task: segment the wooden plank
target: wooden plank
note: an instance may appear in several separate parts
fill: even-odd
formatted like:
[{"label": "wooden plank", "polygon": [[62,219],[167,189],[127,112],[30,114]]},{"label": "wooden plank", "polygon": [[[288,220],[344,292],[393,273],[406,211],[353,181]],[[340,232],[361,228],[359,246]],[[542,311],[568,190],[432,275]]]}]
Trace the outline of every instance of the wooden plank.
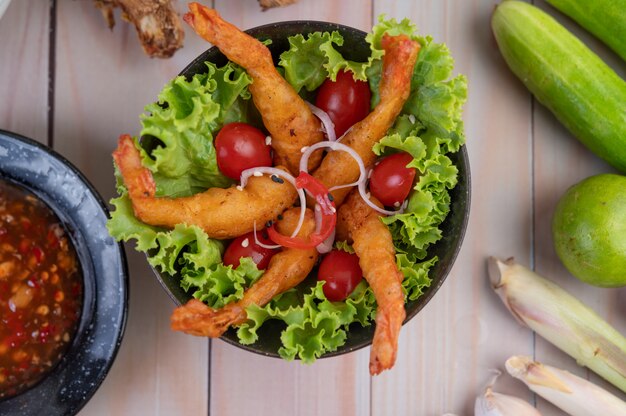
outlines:
[{"label": "wooden plank", "polygon": [[49,25],[50,5],[48,1],[34,0],[19,0],[11,3],[0,21],[0,85],[0,129],[13,131],[47,144],[48,126],[48,81]]},{"label": "wooden plank", "polygon": [[261,12],[257,2],[242,0],[215,0],[215,7],[222,15],[226,19],[241,28],[246,29],[274,22],[294,20],[314,20],[338,23],[368,31],[372,24],[372,0],[344,0],[340,1],[324,0],[300,0],[295,4],[285,7],[271,9]]},{"label": "wooden plank", "polygon": [[[529,95],[509,72],[499,54],[490,30],[489,20],[496,1],[381,1],[375,3],[375,14],[386,13],[391,17],[412,19],[422,34],[432,35],[436,42],[446,42],[456,60],[456,71],[469,77],[469,98],[464,115],[472,175],[472,215],[463,248],[452,272],[440,291],[420,314],[404,327],[400,342],[398,361],[392,371],[373,380],[372,399],[372,415],[401,414],[435,415],[450,412],[457,414],[473,414],[474,398],[489,376],[489,368],[503,368],[505,359],[514,353],[532,354],[532,334],[514,321],[488,286],[484,261],[489,254],[506,258],[513,255],[521,262],[528,263],[530,255],[531,181],[531,111]],[[498,384],[497,390],[528,399],[532,398],[527,390],[510,379],[502,377]]]},{"label": "wooden plank", "polygon": [[[151,59],[145,56],[137,41],[135,31],[116,14],[117,25],[111,33],[91,1],[80,2],[59,0],[58,8],[57,48],[55,90],[55,147],[82,170],[107,200],[114,195],[114,181],[110,154],[116,144],[118,135],[122,133],[138,134],[140,127],[138,117],[144,106],[155,99],[162,86],[208,45],[187,33],[186,47],[169,60]],[[134,243],[127,247],[130,272],[130,311],[124,341],[111,372],[99,390],[81,414],[90,415],[131,414],[169,415],[174,414],[206,414],[208,410],[208,341],[172,332],[169,328],[169,317],[174,305],[158,284],[143,255],[133,251]]]},{"label": "wooden plank", "polygon": [[[368,415],[370,408],[368,362],[369,349],[336,358],[320,360],[310,366],[305,366],[298,362],[286,362],[254,355],[220,341],[214,341],[212,345],[211,392],[211,414],[221,415],[266,414],[284,414],[317,415],[323,414]],[[217,0],[216,7],[225,19],[244,29],[276,21],[306,19],[338,22],[365,30],[371,27],[371,3],[362,1],[301,0],[298,4],[261,13],[256,2]]]},{"label": "wooden plank", "polygon": [[[585,284],[575,278],[564,268],[555,252],[551,232],[551,222],[556,205],[566,189],[585,178],[596,174],[616,171],[593,154],[580,143],[562,126],[550,112],[538,103],[534,105],[534,120],[535,200],[536,221],[535,225],[536,245],[535,262],[537,272],[552,280],[587,304],[618,329],[622,334],[626,334],[626,321],[619,317],[624,315],[621,309],[626,295],[626,289],[602,289]],[[536,359],[556,367],[562,368],[598,384],[625,400],[626,395],[590,371],[577,365],[574,360],[538,336],[536,346]],[[618,72],[623,78],[626,74],[626,65],[608,48],[558,11],[542,2],[537,2],[539,6],[555,17]],[[563,415],[561,411],[542,399],[538,399],[538,407],[544,416]]]}]

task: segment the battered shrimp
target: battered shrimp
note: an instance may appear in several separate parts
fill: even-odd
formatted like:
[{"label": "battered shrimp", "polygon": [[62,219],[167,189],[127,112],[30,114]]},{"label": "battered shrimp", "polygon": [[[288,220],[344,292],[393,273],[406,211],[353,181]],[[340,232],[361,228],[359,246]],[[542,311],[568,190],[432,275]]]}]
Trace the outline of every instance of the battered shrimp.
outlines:
[{"label": "battered shrimp", "polygon": [[[229,304],[220,309],[213,309],[195,299],[190,300],[186,305],[176,308],[171,317],[171,329],[181,331],[196,336],[219,337],[231,326],[241,324],[247,319],[246,308],[253,304],[261,306],[265,305],[275,296],[297,285],[309,274],[316,262],[318,254],[315,248],[303,250],[286,248],[273,256],[264,275],[244,293],[243,298],[237,302]],[[281,233],[290,235],[295,228],[299,217],[300,208],[293,208],[283,213],[283,220],[277,222],[277,229]],[[305,238],[314,232],[315,224],[312,212],[307,209],[304,223],[298,235]]]},{"label": "battered shrimp", "polygon": [[[298,175],[302,147],[309,146],[324,139],[319,120],[314,116],[306,104],[285,79],[279,74],[274,65],[271,53],[266,46],[254,38],[246,34],[233,25],[223,20],[216,11],[196,3],[189,3],[190,13],[184,14],[184,20],[203,38],[217,47],[230,60],[245,68],[253,81],[249,88],[255,105],[262,117],[264,125],[272,136],[272,146],[275,152],[274,164],[286,166],[292,174]],[[321,151],[311,157],[309,164],[310,169],[317,167],[321,156]]]},{"label": "battered shrimp", "polygon": [[155,197],[156,186],[150,171],[141,164],[140,154],[130,135],[122,135],[119,139],[118,147],[113,153],[114,160],[119,169],[130,197],[136,217],[147,224],[172,228],[181,223],[198,226],[204,230],[209,237],[222,239],[233,238],[253,230],[254,223],[263,224],[275,218],[294,203],[297,196],[296,190],[287,182],[277,183],[267,176],[251,177],[245,188],[241,189],[234,186],[226,189],[218,188],[211,188],[204,192],[188,197],[175,198]]},{"label": "battered shrimp", "polygon": [[373,376],[391,367],[395,364],[398,338],[402,323],[406,316],[404,298],[402,287],[403,276],[396,265],[395,250],[390,232],[387,226],[380,221],[380,214],[367,205],[356,189],[350,193],[338,212],[337,239],[342,240],[352,241],[354,250],[359,257],[359,263],[365,278],[372,289],[377,302],[376,325],[370,357],[370,372]]},{"label": "battered shrimp", "polygon": [[[368,116],[354,125],[346,134],[341,142],[355,150],[363,160],[366,168],[373,164],[376,157],[372,151],[372,147],[384,136],[400,113],[404,104],[410,95],[411,78],[420,46],[418,42],[412,40],[405,35],[391,36],[385,34],[382,39],[381,44],[385,52],[382,65],[382,77],[380,85],[380,101]],[[320,180],[329,188],[336,186],[355,182],[359,178],[360,172],[358,165],[350,155],[344,152],[335,151],[327,154],[320,166],[314,173],[314,177]],[[331,192],[337,205],[340,205],[351,189],[343,188]]]}]

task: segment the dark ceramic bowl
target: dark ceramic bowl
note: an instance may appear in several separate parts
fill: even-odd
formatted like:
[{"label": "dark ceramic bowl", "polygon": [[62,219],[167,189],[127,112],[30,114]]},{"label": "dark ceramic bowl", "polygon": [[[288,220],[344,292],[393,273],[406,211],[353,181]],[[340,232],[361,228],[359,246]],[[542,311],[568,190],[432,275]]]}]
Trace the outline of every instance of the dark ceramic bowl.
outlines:
[{"label": "dark ceramic bowl", "polygon": [[[470,177],[469,162],[466,150],[463,146],[458,153],[449,155],[459,170],[458,184],[451,192],[451,211],[442,225],[443,238],[428,250],[430,256],[438,256],[439,260],[429,273],[433,283],[420,298],[406,305],[407,317],[405,322],[411,319],[429,302],[440,287],[448,274],[460,249],[468,221],[470,200]],[[271,24],[251,29],[245,32],[263,41],[271,38],[272,43],[268,47],[271,51],[276,65],[281,53],[289,48],[287,37],[298,34],[305,34],[318,31],[339,31],[345,39],[343,48],[338,48],[348,60],[363,61],[369,57],[370,48],[365,39],[366,33],[356,29],[341,25],[323,22],[309,21],[291,21]],[[259,338],[256,343],[249,345],[240,345],[235,330],[231,329],[222,336],[223,340],[231,344],[249,351],[268,356],[279,357],[281,323],[271,320],[264,323],[262,329],[258,331]],[[345,344],[333,352],[327,353],[322,357],[330,357],[353,351],[371,344],[375,326],[364,327],[353,325],[350,329]],[[205,61],[210,61],[218,65],[224,65],[228,60],[216,47],[212,47],[193,60],[180,74],[187,77],[206,72]],[[177,304],[184,304],[192,297],[178,285],[178,278],[155,270],[157,277],[166,291]]]},{"label": "dark ceramic bowl", "polygon": [[108,211],[102,199],[83,175],[63,157],[39,143],[12,133],[0,130],[0,180],[4,180],[30,191],[47,204],[61,220],[77,252],[84,281],[83,307],[77,331],[69,348],[58,365],[52,369],[42,381],[17,396],[0,400],[0,415],[72,415],[78,412],[93,395],[109,371],[119,347],[125,327],[128,295],[128,284],[126,260],[122,247],[109,236],[106,226]]}]

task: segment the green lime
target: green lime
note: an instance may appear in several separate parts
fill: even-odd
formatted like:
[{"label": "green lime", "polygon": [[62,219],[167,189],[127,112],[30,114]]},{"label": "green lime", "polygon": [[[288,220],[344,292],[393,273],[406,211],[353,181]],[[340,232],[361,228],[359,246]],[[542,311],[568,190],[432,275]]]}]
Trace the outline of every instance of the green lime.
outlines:
[{"label": "green lime", "polygon": [[592,285],[604,287],[613,287],[626,286],[626,177],[613,174],[601,174],[586,179],[568,189],[557,205],[552,224],[552,233],[557,254],[568,270],[579,279]]}]

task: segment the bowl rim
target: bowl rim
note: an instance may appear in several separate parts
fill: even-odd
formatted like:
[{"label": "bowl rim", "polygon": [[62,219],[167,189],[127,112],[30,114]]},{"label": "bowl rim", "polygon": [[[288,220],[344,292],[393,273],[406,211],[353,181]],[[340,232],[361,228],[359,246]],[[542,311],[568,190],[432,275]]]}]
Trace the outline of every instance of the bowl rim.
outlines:
[{"label": "bowl rim", "polygon": [[[459,160],[454,165],[463,164],[465,173],[464,178],[465,189],[462,196],[465,200],[464,209],[461,220],[458,238],[448,262],[443,269],[439,278],[434,284],[425,289],[424,293],[413,302],[419,302],[415,308],[408,314],[403,322],[403,326],[420,312],[431,300],[442,285],[451,271],[462,247],[469,222],[471,203],[471,179],[470,162],[465,142],[458,151],[454,153]],[[345,32],[351,32],[362,36],[364,40],[368,33],[362,30],[349,26],[337,23],[314,20],[288,20],[264,24],[243,31],[258,40],[261,34],[269,29],[285,27],[312,26],[322,26],[327,28],[319,30],[327,31],[338,30]],[[256,342],[249,345],[239,343],[233,336],[233,327],[219,338],[229,344],[250,352],[263,356],[282,359],[277,352],[273,353],[254,348]],[[208,60],[203,57],[209,54],[223,55],[216,46],[212,46],[198,55],[177,74],[189,77],[194,67],[201,66]],[[367,347],[373,342],[371,336],[368,340],[359,342],[354,345],[347,347],[343,346],[334,351],[329,351],[316,359],[330,358],[341,355]],[[163,288],[176,305],[181,305],[180,301],[169,288],[161,273],[153,267],[150,267]],[[450,192],[454,191],[459,185],[458,183]],[[444,222],[449,218],[451,213],[449,212]],[[303,35],[314,32],[302,32]]]},{"label": "bowl rim", "polygon": [[[82,309],[77,328],[70,346],[56,366],[52,368],[44,378],[17,395],[0,399],[0,410],[19,410],[23,415],[36,414],[42,409],[32,408],[33,413],[29,413],[22,402],[25,396],[34,396],[38,390],[48,387],[45,382],[51,376],[75,367],[68,361],[75,356],[82,359],[88,351],[81,348],[91,346],[97,336],[102,336],[101,330],[108,325],[115,329],[108,332],[105,356],[90,357],[95,364],[89,369],[88,374],[95,374],[87,383],[79,383],[83,388],[80,400],[61,401],[61,396],[65,385],[74,381],[68,377],[60,379],[53,397],[63,409],[55,408],[46,414],[52,416],[56,414],[71,415],[78,413],[94,395],[108,374],[117,356],[125,331],[128,317],[129,279],[127,260],[123,245],[111,239],[105,227],[103,231],[108,238],[111,248],[115,257],[115,263],[109,260],[101,266],[119,266],[113,271],[118,279],[113,283],[120,283],[118,290],[119,297],[114,310],[105,310],[104,296],[110,293],[98,293],[103,279],[93,257],[89,257],[89,265],[80,260],[84,288]],[[39,154],[71,173],[76,179],[74,183],[84,187],[88,198],[92,198],[92,205],[96,212],[104,215],[104,224],[110,217],[110,212],[102,197],[82,172],[67,159],[53,149],[40,142],[11,131],[0,129],[0,148],[6,142]],[[89,251],[90,255],[96,254],[91,246],[97,234],[92,229],[84,230],[77,226],[70,231],[68,227],[70,221],[65,217],[62,203],[54,200],[52,192],[39,189],[35,185],[36,181],[23,174],[13,175],[4,166],[0,166],[0,179],[27,190],[45,203],[63,222],[79,258],[82,250]],[[78,246],[79,238],[85,240],[90,246],[84,249]],[[100,314],[110,319],[108,321],[94,320]],[[90,299],[86,291],[90,284],[92,285]]]}]

